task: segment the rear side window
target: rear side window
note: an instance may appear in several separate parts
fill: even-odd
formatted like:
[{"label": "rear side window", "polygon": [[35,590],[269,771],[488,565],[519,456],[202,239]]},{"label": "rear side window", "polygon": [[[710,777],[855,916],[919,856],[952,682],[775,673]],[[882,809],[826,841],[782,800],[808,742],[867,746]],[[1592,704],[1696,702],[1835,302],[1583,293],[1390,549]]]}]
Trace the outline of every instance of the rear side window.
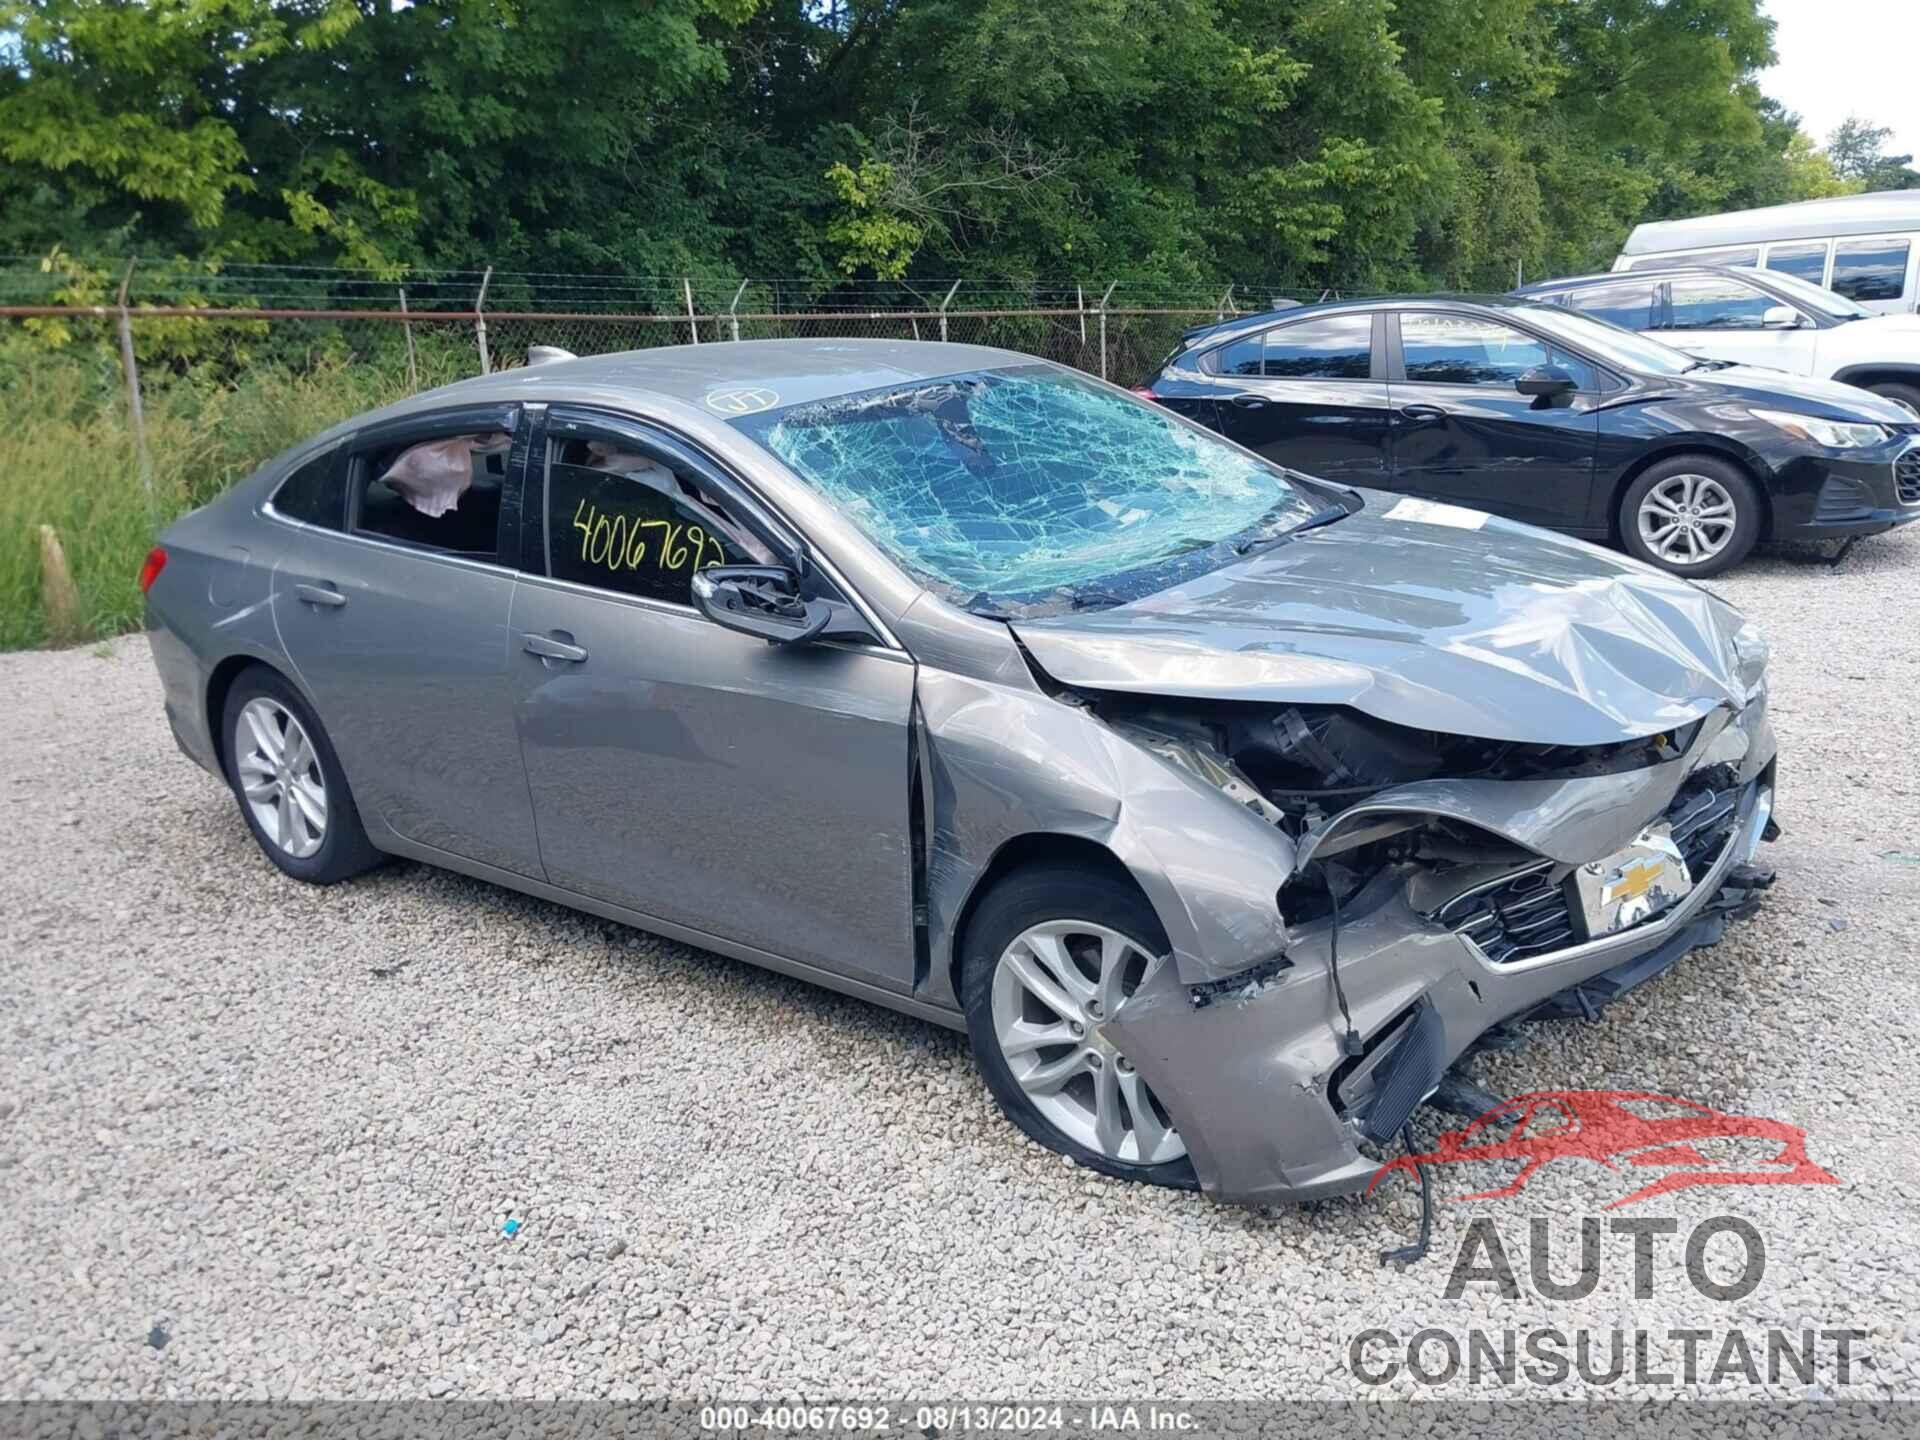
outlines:
[{"label": "rear side window", "polygon": [[1840,242],[1836,244],[1831,289],[1857,302],[1898,300],[1903,295],[1910,247],[1907,240]]},{"label": "rear side window", "polygon": [[551,442],[546,495],[546,526],[549,572],[555,578],[627,595],[692,606],[691,582],[695,571],[722,564],[763,564],[772,562],[772,552],[731,514],[725,504],[691,477],[616,440],[577,438]]},{"label": "rear side window", "polygon": [[505,431],[456,434],[392,445],[358,455],[354,465],[355,531],[419,548],[491,560],[499,555],[498,535],[511,438]]},{"label": "rear side window", "polygon": [[1277,328],[1266,333],[1260,372],[1268,378],[1295,379],[1344,379],[1365,380],[1371,377],[1371,351],[1372,317],[1368,314],[1331,317]]},{"label": "rear side window", "polygon": [[1678,330],[1732,329],[1760,329],[1765,311],[1782,303],[1745,282],[1718,278],[1675,279],[1670,285],[1670,321],[1663,328]]},{"label": "rear side window", "polygon": [[1778,245],[1770,247],[1764,267],[1768,270],[1790,275],[1816,285],[1823,284],[1828,246],[1824,241],[1804,244]]},{"label": "rear side window", "polygon": [[1628,268],[1632,270],[1661,269],[1699,265],[1713,265],[1735,267],[1758,267],[1759,251],[1757,247],[1735,248],[1682,253],[1671,253],[1638,257],[1631,261]]},{"label": "rear side window", "polygon": [[1636,332],[1648,330],[1652,324],[1655,285],[1650,280],[1602,285],[1569,292],[1565,298],[1569,308],[1595,319],[1611,323]]},{"label": "rear side window", "polygon": [[338,463],[338,451],[330,450],[303,463],[286,478],[272,497],[273,509],[287,518],[307,524],[338,531],[344,528],[345,488]]}]

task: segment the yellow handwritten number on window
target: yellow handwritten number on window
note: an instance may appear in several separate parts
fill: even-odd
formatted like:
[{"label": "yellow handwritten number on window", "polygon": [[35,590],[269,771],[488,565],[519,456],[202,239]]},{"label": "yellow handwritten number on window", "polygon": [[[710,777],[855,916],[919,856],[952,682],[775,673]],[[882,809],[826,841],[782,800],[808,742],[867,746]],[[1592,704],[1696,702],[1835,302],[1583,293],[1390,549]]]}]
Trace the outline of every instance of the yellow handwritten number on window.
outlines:
[{"label": "yellow handwritten number on window", "polygon": [[654,569],[669,573],[689,572],[726,562],[723,543],[699,525],[660,520],[645,520],[617,514],[610,517],[581,498],[571,525],[580,535],[580,562],[615,572],[637,570],[646,562],[650,548],[645,531],[664,531],[659,546],[654,551]]}]

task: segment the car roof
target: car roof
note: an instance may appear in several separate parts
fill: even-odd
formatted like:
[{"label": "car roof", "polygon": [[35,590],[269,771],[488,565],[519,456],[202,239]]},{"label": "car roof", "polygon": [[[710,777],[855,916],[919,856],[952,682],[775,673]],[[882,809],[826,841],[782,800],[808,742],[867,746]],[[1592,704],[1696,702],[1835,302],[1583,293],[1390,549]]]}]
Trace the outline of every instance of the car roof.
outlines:
[{"label": "car roof", "polygon": [[1370,296],[1300,305],[1284,306],[1273,310],[1244,315],[1186,332],[1176,353],[1181,354],[1280,323],[1291,324],[1314,317],[1350,313],[1371,313],[1381,309],[1438,304],[1468,305],[1492,309],[1514,310],[1537,304],[1526,296],[1473,292],[1436,292],[1428,293]]},{"label": "car roof", "polygon": [[1708,276],[1765,282],[1769,273],[1756,267],[1703,264],[1676,264],[1630,271],[1609,271],[1542,281],[1520,287],[1510,293],[1513,297],[1524,298],[1561,293],[1571,289],[1600,284],[1660,283],[1675,277]]},{"label": "car roof", "polygon": [[[558,360],[501,370],[426,391],[335,427],[336,432],[451,405],[505,402],[562,402],[576,396],[623,397],[656,404],[664,400],[699,407],[723,418],[976,370],[1048,363],[1034,356],[995,348],[954,343],[863,339],[771,339],[680,345]],[[744,411],[707,405],[710,396],[732,389],[756,392]]]},{"label": "car roof", "polygon": [[1758,244],[1773,241],[1920,228],[1920,190],[1871,192],[1677,220],[1647,222],[1636,227],[1622,247],[1622,255],[1633,256],[1725,244]]}]

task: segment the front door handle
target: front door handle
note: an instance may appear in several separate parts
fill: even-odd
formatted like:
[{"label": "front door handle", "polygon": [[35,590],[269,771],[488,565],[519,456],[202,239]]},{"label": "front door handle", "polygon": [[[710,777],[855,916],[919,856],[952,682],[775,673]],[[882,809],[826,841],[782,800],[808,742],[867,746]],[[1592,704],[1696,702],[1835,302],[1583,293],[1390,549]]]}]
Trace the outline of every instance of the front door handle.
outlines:
[{"label": "front door handle", "polygon": [[548,636],[528,633],[523,635],[523,648],[529,653],[540,657],[544,660],[555,660],[576,663],[583,662],[589,657],[586,648]]},{"label": "front door handle", "polygon": [[294,587],[294,592],[297,599],[304,603],[322,607],[337,608],[347,604],[347,597],[331,587],[304,583],[297,583]]},{"label": "front door handle", "polygon": [[1415,403],[1400,407],[1399,414],[1406,419],[1418,421],[1444,420],[1449,413],[1440,406],[1421,403]]},{"label": "front door handle", "polygon": [[1230,397],[1230,403],[1238,407],[1248,409],[1263,408],[1268,402],[1265,397],[1254,394],[1242,393]]}]

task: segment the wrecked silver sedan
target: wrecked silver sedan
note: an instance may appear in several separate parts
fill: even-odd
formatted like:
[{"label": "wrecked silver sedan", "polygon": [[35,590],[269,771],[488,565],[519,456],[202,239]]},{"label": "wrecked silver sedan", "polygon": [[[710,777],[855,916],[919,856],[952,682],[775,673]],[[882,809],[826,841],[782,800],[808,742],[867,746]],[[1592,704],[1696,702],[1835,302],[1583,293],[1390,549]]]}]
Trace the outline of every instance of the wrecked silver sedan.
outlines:
[{"label": "wrecked silver sedan", "polygon": [[964,1029],[993,1095],[1028,1135],[1097,1169],[1255,1203],[1361,1190],[1377,1166],[1359,1147],[1391,1140],[1476,1041],[1518,1016],[1586,1013],[1720,934],[1771,877],[1753,859],[1773,822],[1765,644],[1736,611],[1700,588],[1573,540],[1450,506],[1343,488],[1284,470],[1119,389],[1014,353],[934,344],[750,342],[547,363],[455,385],[350,422],[287,454],[166,533],[142,576],[169,719],[184,751],[226,781],[265,855],[296,879],[335,882],[394,855],[452,868]]}]

